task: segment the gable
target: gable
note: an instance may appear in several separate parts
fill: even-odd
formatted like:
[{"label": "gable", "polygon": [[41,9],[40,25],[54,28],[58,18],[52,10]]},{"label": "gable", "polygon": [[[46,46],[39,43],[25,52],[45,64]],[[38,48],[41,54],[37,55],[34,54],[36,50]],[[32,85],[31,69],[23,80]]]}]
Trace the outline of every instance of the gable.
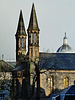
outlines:
[{"label": "gable", "polygon": [[9,64],[3,60],[0,60],[0,72],[5,71],[5,72],[9,72],[12,71],[13,67]]}]

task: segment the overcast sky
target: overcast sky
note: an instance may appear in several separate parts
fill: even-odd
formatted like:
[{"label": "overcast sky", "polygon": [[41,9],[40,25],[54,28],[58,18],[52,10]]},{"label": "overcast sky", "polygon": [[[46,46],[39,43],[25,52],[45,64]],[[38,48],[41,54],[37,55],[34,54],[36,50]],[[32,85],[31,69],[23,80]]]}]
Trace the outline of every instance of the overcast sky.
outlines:
[{"label": "overcast sky", "polygon": [[37,16],[38,23],[40,30],[40,51],[45,51],[49,49],[49,52],[53,52],[57,51],[57,50],[63,43],[63,39],[65,31],[67,33],[68,43],[75,51],[75,0],[0,0],[0,59],[2,58],[2,54],[4,55],[4,59],[8,60],[15,59],[16,51],[15,53],[16,48],[16,44],[15,37],[16,32],[18,23],[20,10],[23,10],[23,16],[25,25],[25,29],[27,30],[29,22],[30,14],[32,6],[33,1],[34,3]]}]

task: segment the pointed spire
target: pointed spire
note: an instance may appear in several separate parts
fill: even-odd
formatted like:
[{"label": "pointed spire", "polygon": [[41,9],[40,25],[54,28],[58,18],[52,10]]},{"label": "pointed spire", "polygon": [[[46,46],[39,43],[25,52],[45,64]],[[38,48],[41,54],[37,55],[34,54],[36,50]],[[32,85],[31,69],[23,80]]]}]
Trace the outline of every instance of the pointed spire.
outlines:
[{"label": "pointed spire", "polygon": [[20,14],[19,19],[18,26],[17,30],[16,35],[26,35],[26,33],[24,23],[23,19],[22,10],[20,10]]},{"label": "pointed spire", "polygon": [[39,30],[37,19],[35,9],[34,4],[33,2],[31,13],[30,19],[29,23],[28,30],[33,30],[31,29],[38,30]]}]

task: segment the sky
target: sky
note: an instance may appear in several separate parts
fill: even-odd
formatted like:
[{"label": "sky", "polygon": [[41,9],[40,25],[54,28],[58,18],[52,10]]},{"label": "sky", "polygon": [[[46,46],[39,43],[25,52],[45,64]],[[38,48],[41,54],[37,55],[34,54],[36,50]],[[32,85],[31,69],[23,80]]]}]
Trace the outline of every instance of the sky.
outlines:
[{"label": "sky", "polygon": [[15,36],[17,28],[19,18],[20,10],[24,11],[23,12],[23,17],[26,31],[27,33],[27,30],[29,22],[31,10],[33,2],[34,2],[36,12],[38,23],[40,29],[40,33],[39,46],[40,46],[39,51],[47,52],[46,51],[53,53],[51,52],[56,52],[59,47],[63,44],[63,39],[65,32],[66,32],[68,40],[68,43],[72,48],[75,52],[75,0],[0,0],[0,59],[2,59],[2,55],[4,55],[4,60],[15,60],[16,58],[16,41]]}]

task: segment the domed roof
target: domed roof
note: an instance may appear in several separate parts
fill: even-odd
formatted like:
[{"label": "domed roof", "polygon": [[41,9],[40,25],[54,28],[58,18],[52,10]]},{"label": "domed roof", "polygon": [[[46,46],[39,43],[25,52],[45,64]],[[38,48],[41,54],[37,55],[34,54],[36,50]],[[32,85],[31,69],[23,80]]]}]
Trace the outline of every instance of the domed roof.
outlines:
[{"label": "domed roof", "polygon": [[66,45],[63,44],[62,46],[58,48],[57,53],[72,53],[73,52],[72,49],[68,44]]},{"label": "domed roof", "polygon": [[65,32],[65,37],[63,39],[63,45],[62,46],[58,48],[57,53],[73,53],[73,52],[72,48],[68,45],[66,34]]}]

